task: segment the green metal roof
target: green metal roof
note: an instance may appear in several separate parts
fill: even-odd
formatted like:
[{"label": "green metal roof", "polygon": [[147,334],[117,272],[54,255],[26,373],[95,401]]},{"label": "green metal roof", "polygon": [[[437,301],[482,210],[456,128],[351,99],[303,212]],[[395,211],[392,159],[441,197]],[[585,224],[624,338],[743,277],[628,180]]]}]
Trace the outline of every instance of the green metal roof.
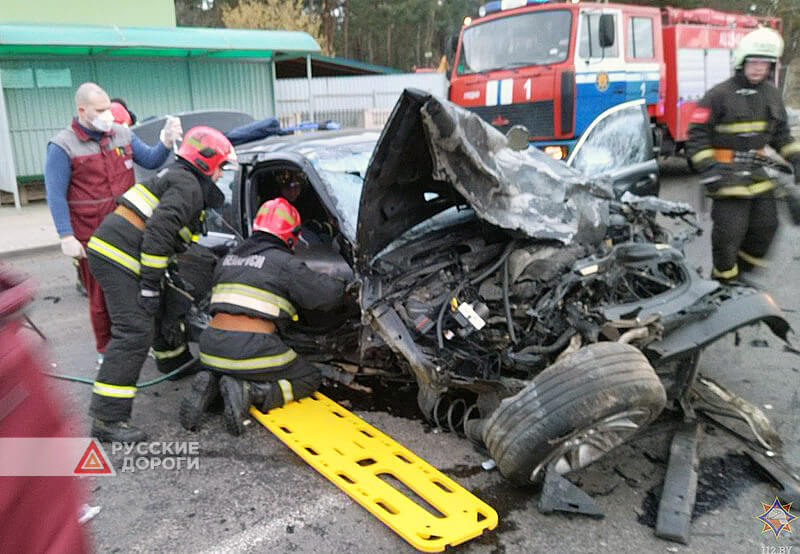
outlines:
[{"label": "green metal roof", "polygon": [[[317,77],[334,76],[343,76],[385,74],[399,74],[405,72],[398,69],[375,65],[344,58],[327,56],[319,54],[310,54],[313,76]],[[277,78],[293,78],[306,76],[306,64],[305,55],[288,54],[275,57]]]},{"label": "green metal roof", "polygon": [[311,35],[303,32],[197,28],[138,28],[98,25],[0,24],[0,57],[37,56],[170,57],[256,59],[270,59],[276,54],[307,54],[319,52],[320,47]]}]

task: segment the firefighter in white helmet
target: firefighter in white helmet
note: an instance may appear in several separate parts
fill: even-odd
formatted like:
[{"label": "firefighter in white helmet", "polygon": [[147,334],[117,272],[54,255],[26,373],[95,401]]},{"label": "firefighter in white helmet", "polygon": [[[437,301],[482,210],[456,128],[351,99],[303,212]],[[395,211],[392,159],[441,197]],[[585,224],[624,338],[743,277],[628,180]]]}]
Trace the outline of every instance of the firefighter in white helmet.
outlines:
[{"label": "firefighter in white helmet", "polygon": [[734,54],[734,76],[707,91],[692,115],[686,149],[693,166],[700,172],[705,194],[713,198],[712,216],[713,224],[712,235],[713,277],[720,280],[736,280],[741,271],[766,266],[765,257],[776,233],[778,224],[775,191],[776,183],[771,180],[764,166],[764,148],[769,145],[794,166],[796,180],[800,174],[800,142],[792,138],[787,122],[787,113],[780,94],[772,82],[777,63],[783,51],[783,40],[776,31],[760,27],[743,37]]}]

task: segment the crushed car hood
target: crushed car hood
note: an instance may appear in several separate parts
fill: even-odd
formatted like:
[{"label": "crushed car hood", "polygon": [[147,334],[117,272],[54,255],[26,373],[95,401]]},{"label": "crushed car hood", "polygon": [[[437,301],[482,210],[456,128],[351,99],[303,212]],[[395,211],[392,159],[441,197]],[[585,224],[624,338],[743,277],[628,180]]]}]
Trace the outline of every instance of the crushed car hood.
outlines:
[{"label": "crushed car hood", "polygon": [[603,239],[608,219],[608,200],[613,198],[611,183],[604,179],[589,179],[579,172],[533,148],[523,151],[512,151],[505,136],[474,114],[447,101],[417,90],[407,89],[401,96],[379,140],[367,171],[360,202],[357,236],[357,255],[360,262],[367,263],[391,241],[413,226],[454,205],[470,204],[480,218],[496,226],[534,238],[556,240],[566,244],[574,242],[593,243]]}]

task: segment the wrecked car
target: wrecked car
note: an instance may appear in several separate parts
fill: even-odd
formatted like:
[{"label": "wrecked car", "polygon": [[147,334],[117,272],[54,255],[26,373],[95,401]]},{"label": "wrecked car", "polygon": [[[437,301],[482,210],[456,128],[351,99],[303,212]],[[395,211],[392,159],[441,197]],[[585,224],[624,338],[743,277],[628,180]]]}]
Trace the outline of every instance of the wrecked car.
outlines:
[{"label": "wrecked car", "polygon": [[416,383],[418,406],[427,420],[484,444],[504,476],[520,485],[539,481],[547,467],[561,475],[591,464],[653,421],[668,404],[685,408],[696,380],[699,352],[707,345],[741,326],[762,322],[785,341],[790,327],[773,300],[763,291],[705,280],[685,260],[681,248],[696,232],[689,206],[643,195],[658,189],[647,118],[639,101],[618,106],[575,149],[568,165],[551,159],[536,149],[513,151],[506,137],[469,112],[424,92],[406,90],[382,132],[346,131],[271,138],[237,148],[241,167],[219,181],[228,201],[221,214],[210,214],[206,253],[184,261],[197,301],[190,318],[197,328],[204,324],[203,301],[211,271],[197,260],[211,263],[248,230],[260,203],[277,196],[287,173],[306,184],[296,203],[304,222],[329,222],[330,236],[296,251],[312,268],[359,283],[358,300],[335,316],[305,313],[300,324],[282,330],[283,340],[309,360],[325,365],[326,376],[350,384],[367,375]]}]

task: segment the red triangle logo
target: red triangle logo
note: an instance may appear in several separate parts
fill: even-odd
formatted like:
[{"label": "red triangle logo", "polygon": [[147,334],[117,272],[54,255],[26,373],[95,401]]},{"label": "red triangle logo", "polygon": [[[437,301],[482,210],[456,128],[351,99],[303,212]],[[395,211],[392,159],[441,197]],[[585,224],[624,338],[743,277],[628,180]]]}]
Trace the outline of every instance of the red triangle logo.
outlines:
[{"label": "red triangle logo", "polygon": [[113,468],[107,460],[104,453],[93,439],[87,447],[76,467],[74,473],[80,475],[114,475]]}]

